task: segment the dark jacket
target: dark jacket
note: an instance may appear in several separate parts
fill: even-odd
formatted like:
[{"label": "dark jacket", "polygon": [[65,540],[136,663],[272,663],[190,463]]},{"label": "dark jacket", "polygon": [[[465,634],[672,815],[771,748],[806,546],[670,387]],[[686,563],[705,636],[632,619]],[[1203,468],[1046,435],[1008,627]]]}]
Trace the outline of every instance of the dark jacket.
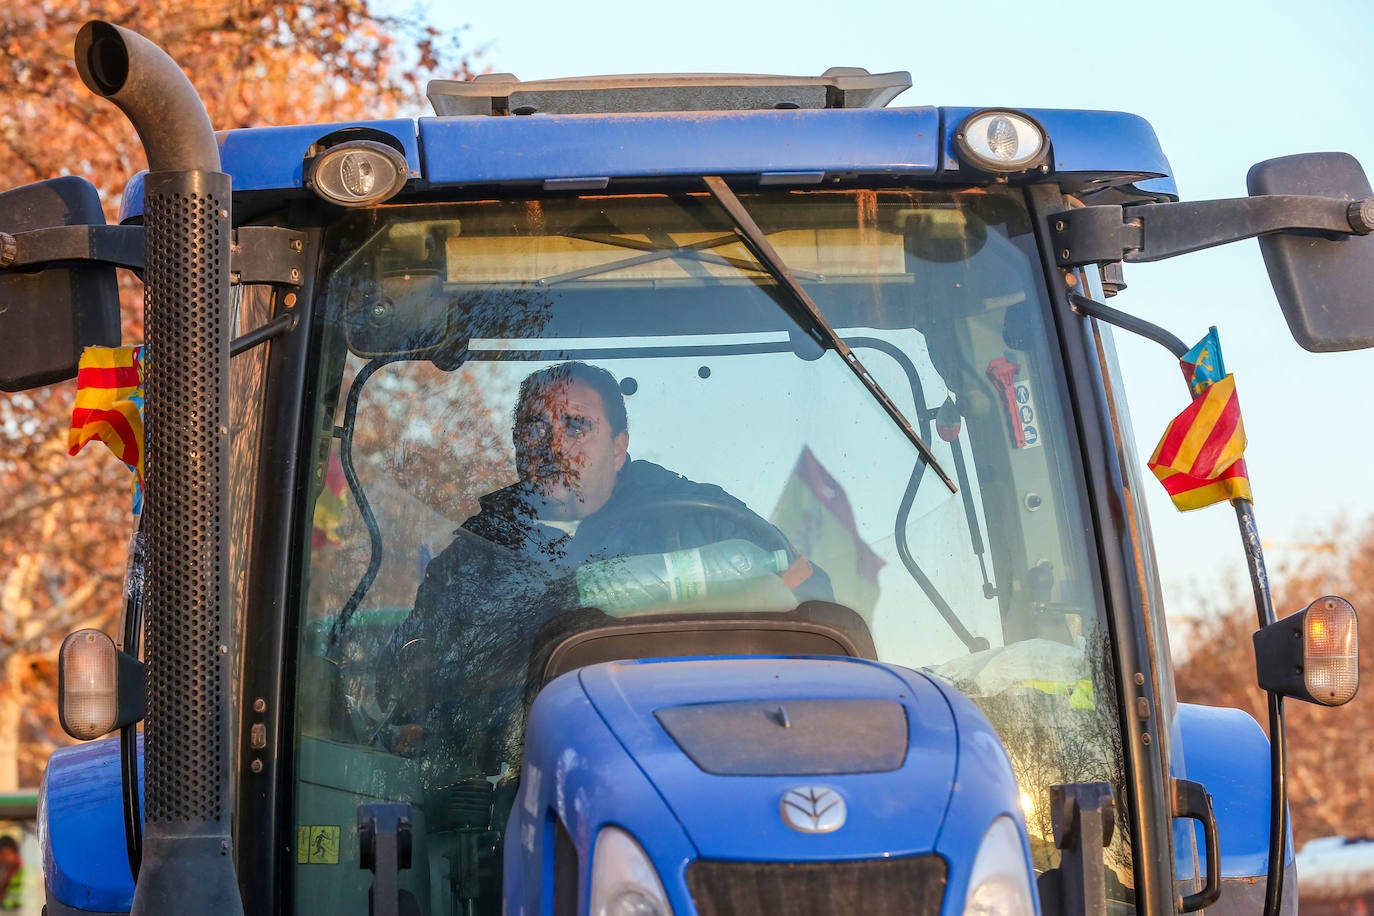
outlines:
[{"label": "dark jacket", "polygon": [[[451,544],[429,563],[412,612],[399,628],[379,681],[384,696],[395,664],[422,665],[434,673],[424,679],[430,692],[405,700],[425,721],[427,733],[443,732],[454,736],[448,747],[480,774],[494,775],[502,762],[519,767],[527,668],[535,636],[546,621],[580,606],[574,574],[586,562],[621,556],[663,553],[740,537],[768,550],[785,549],[794,561],[798,557],[781,532],[717,485],[697,483],[648,461],[626,461],[606,506],[582,520],[573,537],[536,519],[522,483],[483,496],[479,513],[462,524]],[[818,569],[795,591],[799,599],[832,597],[827,576]],[[399,647],[420,638],[409,658]]]}]

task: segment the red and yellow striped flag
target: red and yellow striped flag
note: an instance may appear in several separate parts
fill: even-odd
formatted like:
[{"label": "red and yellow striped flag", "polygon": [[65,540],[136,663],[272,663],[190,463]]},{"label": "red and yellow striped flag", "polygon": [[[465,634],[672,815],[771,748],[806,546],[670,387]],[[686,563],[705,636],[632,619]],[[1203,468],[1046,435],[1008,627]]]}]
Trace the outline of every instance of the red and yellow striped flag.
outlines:
[{"label": "red and yellow striped flag", "polygon": [[1253,499],[1243,458],[1246,441],[1233,375],[1227,375],[1204,389],[1188,407],[1171,422],[1149,461],[1150,468],[1163,485],[1177,508],[1185,511],[1236,498]]},{"label": "red and yellow striped flag", "polygon": [[142,413],[143,395],[143,346],[117,348],[89,347],[83,351],[78,368],[76,397],[68,439],[68,453],[74,456],[90,441],[97,438],[104,442],[117,457],[134,471],[134,511],[139,512],[144,471],[144,429]]}]

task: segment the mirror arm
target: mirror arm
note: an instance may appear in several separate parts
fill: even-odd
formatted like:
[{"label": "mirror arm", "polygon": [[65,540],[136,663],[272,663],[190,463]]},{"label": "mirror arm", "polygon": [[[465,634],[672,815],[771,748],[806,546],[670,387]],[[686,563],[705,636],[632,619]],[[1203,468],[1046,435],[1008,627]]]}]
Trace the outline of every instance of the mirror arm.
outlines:
[{"label": "mirror arm", "polygon": [[140,270],[145,266],[143,226],[101,225],[72,225],[51,227],[12,234],[0,232],[0,269],[34,269],[60,262],[99,263]]},{"label": "mirror arm", "polygon": [[1119,262],[1146,262],[1160,260],[1269,233],[1288,230],[1308,230],[1345,236],[1370,234],[1374,229],[1374,199],[1351,200],[1303,195],[1266,195],[1219,200],[1138,205],[1125,208],[1117,205],[1084,207],[1050,216],[1051,235],[1058,267],[1072,267]]},{"label": "mirror arm", "polygon": [[[0,270],[40,269],[59,263],[96,263],[142,271],[145,265],[145,233],[142,225],[109,225],[90,224],[51,227],[12,234],[0,232]],[[235,231],[231,244],[231,275],[234,283],[301,287],[305,271],[304,234],[296,230],[267,226],[244,226]]]}]

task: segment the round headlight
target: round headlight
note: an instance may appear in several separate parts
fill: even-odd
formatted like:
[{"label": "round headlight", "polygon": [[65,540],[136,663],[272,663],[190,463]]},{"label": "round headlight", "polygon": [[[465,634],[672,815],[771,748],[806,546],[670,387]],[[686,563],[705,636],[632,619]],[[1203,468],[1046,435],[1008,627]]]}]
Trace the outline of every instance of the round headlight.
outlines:
[{"label": "round headlight", "polygon": [[1001,110],[986,110],[971,115],[961,123],[955,134],[955,143],[961,162],[975,169],[996,174],[1018,174],[1034,170],[1049,171],[1046,163],[1049,147],[1047,138],[1042,127],[1030,117],[1016,112]]},{"label": "round headlight", "polygon": [[984,837],[974,860],[963,912],[964,916],[1032,916],[1035,912],[1031,865],[1021,840],[1021,829],[1010,817],[1003,815],[995,820]]},{"label": "round headlight", "polygon": [[360,207],[374,205],[388,200],[402,189],[408,179],[408,166],[402,154],[388,144],[367,140],[356,140],[327,149],[310,163],[305,181],[323,199],[345,207]]},{"label": "round headlight", "polygon": [[589,913],[593,916],[672,916],[672,910],[656,870],[643,848],[628,832],[614,826],[604,826],[598,833],[593,850],[591,884],[589,892]]}]

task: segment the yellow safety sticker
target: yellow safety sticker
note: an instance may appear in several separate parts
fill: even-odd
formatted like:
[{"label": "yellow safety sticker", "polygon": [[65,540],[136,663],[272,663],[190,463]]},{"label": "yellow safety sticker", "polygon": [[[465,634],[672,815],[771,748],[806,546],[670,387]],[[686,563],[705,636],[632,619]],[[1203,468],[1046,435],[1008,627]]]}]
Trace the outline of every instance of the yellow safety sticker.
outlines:
[{"label": "yellow safety sticker", "polygon": [[339,864],[340,826],[315,825],[313,826],[298,826],[297,837],[297,864]]}]

